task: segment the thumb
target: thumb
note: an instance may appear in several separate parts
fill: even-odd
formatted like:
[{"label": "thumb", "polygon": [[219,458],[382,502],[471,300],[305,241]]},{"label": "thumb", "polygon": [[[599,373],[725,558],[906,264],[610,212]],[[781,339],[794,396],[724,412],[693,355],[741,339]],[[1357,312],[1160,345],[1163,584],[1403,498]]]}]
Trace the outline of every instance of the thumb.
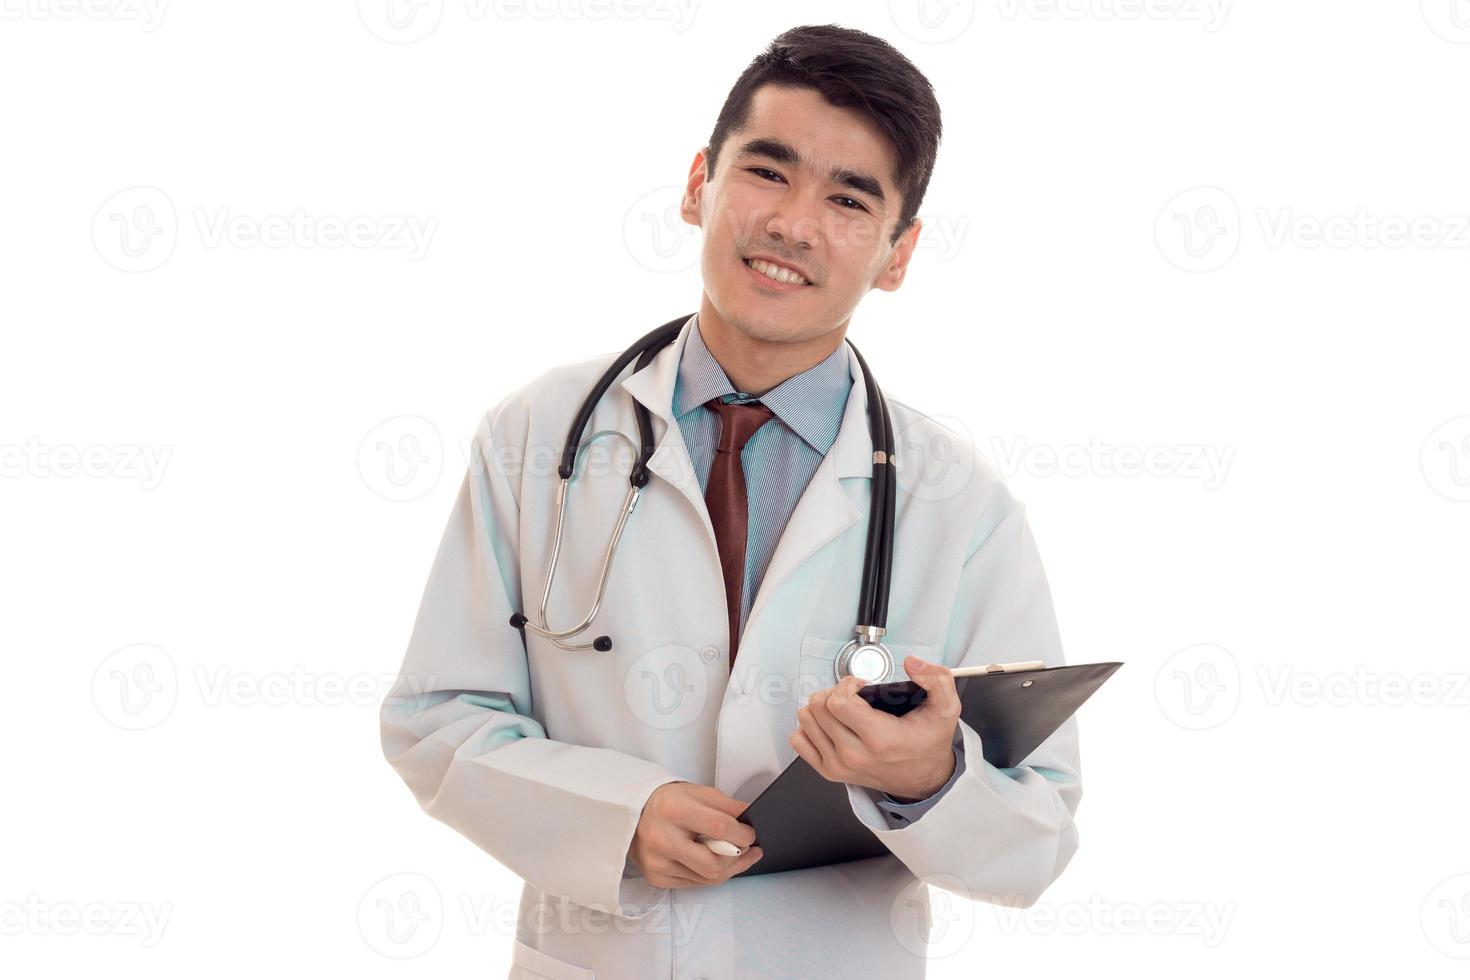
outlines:
[{"label": "thumb", "polygon": [[944,665],[924,660],[914,655],[909,655],[904,662],[904,669],[915,683],[926,691],[926,702],[932,702],[937,709],[958,708],[959,700],[951,671]]}]

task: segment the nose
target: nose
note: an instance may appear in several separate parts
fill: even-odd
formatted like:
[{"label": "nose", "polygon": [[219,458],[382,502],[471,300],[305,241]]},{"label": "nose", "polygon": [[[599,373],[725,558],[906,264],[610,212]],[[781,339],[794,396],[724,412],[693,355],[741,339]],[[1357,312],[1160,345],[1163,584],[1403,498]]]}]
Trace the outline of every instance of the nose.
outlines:
[{"label": "nose", "polygon": [[789,247],[810,249],[819,236],[820,222],[794,194],[778,206],[766,223],[765,231],[773,240]]}]

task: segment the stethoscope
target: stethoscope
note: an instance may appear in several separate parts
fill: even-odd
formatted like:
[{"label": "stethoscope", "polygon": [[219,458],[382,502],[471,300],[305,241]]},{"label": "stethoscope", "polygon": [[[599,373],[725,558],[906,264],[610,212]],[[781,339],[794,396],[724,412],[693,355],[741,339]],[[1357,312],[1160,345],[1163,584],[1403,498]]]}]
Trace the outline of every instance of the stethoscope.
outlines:
[{"label": "stethoscope", "polygon": [[[854,674],[871,683],[883,682],[894,673],[893,656],[880,639],[886,630],[894,535],[896,484],[892,425],[886,403],[859,351],[849,342],[862,370],[867,398],[868,423],[873,447],[873,473],[868,530],[854,637],[840,650],[833,664],[837,680]],[[547,623],[546,612],[561,547],[569,485],[583,431],[602,396],[631,361],[637,360],[636,372],[647,366],[658,352],[675,340],[692,314],[679,317],[646,334],[622,353],[607,369],[585,398],[569,429],[558,469],[560,478],[554,538],[539,610],[539,625],[518,611],[510,617],[510,626],[545,637],[562,649],[610,651],[614,642],[606,634],[584,643],[565,642],[590,628],[603,600],[616,548],[648,477],[647,463],[655,450],[650,412],[634,399],[640,444],[639,453],[629,475],[630,488],[624,500],[602,562],[596,594],[591,610],[579,623],[564,630],[552,630]]]}]

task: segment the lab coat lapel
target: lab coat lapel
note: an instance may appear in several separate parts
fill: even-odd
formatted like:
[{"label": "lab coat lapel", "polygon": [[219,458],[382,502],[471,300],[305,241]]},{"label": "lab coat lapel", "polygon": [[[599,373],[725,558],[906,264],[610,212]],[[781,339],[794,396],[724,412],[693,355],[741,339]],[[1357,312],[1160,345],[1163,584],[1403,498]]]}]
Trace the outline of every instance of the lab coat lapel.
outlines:
[{"label": "lab coat lapel", "polygon": [[[784,530],[754,600],[745,628],[748,634],[772,593],[805,561],[867,513],[849,497],[841,481],[847,479],[872,479],[872,445],[867,418],[867,400],[861,366],[848,346],[849,365],[853,380],[836,440],[815,471]],[[672,398],[680,358],[695,318],[690,317],[674,342],[667,346],[642,370],[623,380],[620,385],[651,412],[656,449],[649,462],[649,471],[679,489],[699,515],[714,547],[714,533],[684,439],[673,415]],[[637,430],[631,409],[621,422],[635,441]]]},{"label": "lab coat lapel", "polygon": [[[694,320],[692,314],[673,342],[662,349],[645,368],[624,379],[620,384],[634,399],[650,410],[655,449],[648,463],[650,473],[665,480],[685,497],[704,523],[712,548],[715,540],[714,533],[681,429],[674,418],[672,400],[680,359]],[[637,445],[638,437],[636,419],[630,406],[620,418],[621,427]]]}]

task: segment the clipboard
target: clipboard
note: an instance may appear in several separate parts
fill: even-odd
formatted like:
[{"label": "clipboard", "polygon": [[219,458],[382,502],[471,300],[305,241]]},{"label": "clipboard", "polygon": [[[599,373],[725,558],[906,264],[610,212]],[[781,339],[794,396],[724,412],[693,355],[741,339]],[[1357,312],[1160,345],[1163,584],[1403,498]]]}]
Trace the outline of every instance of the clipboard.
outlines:
[{"label": "clipboard", "polygon": [[[1112,662],[1046,667],[1042,660],[953,668],[957,693],[962,701],[961,718],[980,735],[985,760],[1000,769],[1015,767],[1058,729],[1123,663]],[[756,842],[765,852],[759,862],[734,877],[754,876],[883,856],[892,853],[852,811],[845,783],[827,780],[799,756],[736,818],[756,831]],[[876,709],[899,717],[923,703],[928,693],[912,680],[864,686],[858,694]]]}]

